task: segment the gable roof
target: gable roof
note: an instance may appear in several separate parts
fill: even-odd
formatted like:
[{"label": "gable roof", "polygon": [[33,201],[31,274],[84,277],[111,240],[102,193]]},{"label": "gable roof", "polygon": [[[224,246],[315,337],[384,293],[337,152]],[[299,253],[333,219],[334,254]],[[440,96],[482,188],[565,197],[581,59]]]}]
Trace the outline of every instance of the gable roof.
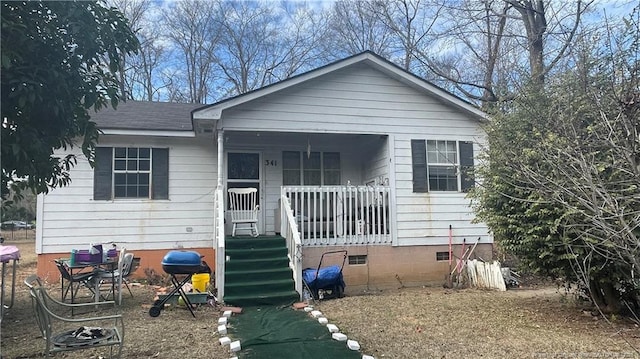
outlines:
[{"label": "gable roof", "polygon": [[101,129],[136,130],[169,131],[193,131],[193,126],[190,114],[193,110],[203,106],[202,104],[171,103],[165,102],[129,101],[119,103],[116,110],[110,107],[102,109],[96,113],[90,113],[91,118],[97,125]]},{"label": "gable roof", "polygon": [[277,92],[319,77],[326,74],[357,64],[366,64],[409,86],[434,97],[453,107],[458,109],[479,120],[486,120],[488,115],[472,104],[421,78],[403,69],[371,51],[366,51],[284,80],[222,101],[193,110],[192,115],[194,121],[203,120],[219,120],[224,110],[228,109]]}]

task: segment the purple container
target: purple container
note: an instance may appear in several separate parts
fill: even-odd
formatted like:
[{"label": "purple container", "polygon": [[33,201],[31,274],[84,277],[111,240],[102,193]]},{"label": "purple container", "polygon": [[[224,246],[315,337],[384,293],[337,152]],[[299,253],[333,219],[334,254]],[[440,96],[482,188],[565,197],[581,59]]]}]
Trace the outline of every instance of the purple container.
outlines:
[{"label": "purple container", "polygon": [[90,254],[90,262],[93,263],[99,263],[103,262],[103,249],[101,244],[97,244],[99,245],[93,245],[93,250],[98,252],[95,254]]},{"label": "purple container", "polygon": [[89,250],[78,250],[75,254],[75,263],[82,262],[86,263],[91,262],[91,258],[89,252]]},{"label": "purple container", "polygon": [[111,258],[118,257],[119,253],[119,251],[115,249],[109,249],[107,252],[107,257]]}]

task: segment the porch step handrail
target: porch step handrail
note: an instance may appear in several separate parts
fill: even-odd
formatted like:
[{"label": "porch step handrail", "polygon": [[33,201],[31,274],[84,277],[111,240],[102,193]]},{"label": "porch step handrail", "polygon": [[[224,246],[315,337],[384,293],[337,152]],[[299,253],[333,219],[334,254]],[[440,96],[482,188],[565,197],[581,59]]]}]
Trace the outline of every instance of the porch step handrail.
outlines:
[{"label": "porch step handrail", "polygon": [[225,239],[224,216],[224,193],[223,188],[219,186],[215,192],[215,206],[216,208],[214,222],[215,223],[214,230],[216,231],[215,240],[215,254],[216,258],[215,263],[215,282],[217,289],[217,298],[218,302],[222,302],[224,297],[225,275],[225,261],[226,257],[225,250]]},{"label": "porch step handrail", "polygon": [[281,197],[281,219],[282,217],[280,232],[286,240],[288,251],[289,263],[292,270],[295,284],[295,289],[299,294],[302,300],[303,287],[302,278],[302,244],[293,212],[288,198],[283,194]]}]

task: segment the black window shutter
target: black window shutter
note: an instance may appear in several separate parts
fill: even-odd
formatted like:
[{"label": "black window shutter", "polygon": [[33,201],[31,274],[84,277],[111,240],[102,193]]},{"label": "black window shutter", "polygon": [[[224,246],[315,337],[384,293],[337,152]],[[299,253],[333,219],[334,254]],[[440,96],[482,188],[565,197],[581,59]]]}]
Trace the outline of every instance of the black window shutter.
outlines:
[{"label": "black window shutter", "polygon": [[96,147],[95,152],[94,179],[94,200],[112,200],[112,159],[113,149],[110,147]]},{"label": "black window shutter", "polygon": [[412,163],[413,179],[413,192],[428,192],[427,173],[426,150],[426,144],[425,140],[411,140]]},{"label": "black window shutter", "polygon": [[467,192],[474,187],[475,182],[473,172],[474,163],[473,154],[473,142],[459,142],[460,154],[461,181],[461,188],[463,192]]},{"label": "black window shutter", "polygon": [[168,192],[169,166],[168,148],[154,148],[152,154],[152,199],[169,199]]}]

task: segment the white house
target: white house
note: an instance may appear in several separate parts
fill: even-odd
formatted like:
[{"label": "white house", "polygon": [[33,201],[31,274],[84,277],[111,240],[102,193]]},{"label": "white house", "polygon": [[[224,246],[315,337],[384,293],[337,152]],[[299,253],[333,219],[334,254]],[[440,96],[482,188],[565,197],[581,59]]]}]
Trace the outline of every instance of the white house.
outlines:
[{"label": "white house", "polygon": [[105,110],[92,116],[104,133],[100,138],[95,169],[76,151],[80,161],[71,171],[72,184],[38,197],[37,236],[38,274],[56,276],[52,259],[66,256],[74,248],[88,247],[90,243],[113,243],[134,251],[142,260],[142,266],[162,271],[160,261],[168,250],[182,248],[200,251],[210,265],[215,262],[217,284],[223,288],[225,242],[230,233],[225,191],[234,187],[257,187],[259,205],[258,228],[261,235],[282,235],[287,240],[294,277],[300,290],[300,268],[317,266],[323,252],[345,248],[349,257],[343,271],[349,290],[442,282],[450,267],[449,254],[460,257],[463,243],[468,246],[478,243],[474,253],[491,259],[492,239],[485,224],[476,223],[465,192],[475,184],[468,172],[486,138],[481,126],[487,115],[470,104],[370,52],[364,52],[272,85],[207,106],[170,103],[132,102],[120,103],[117,111]]}]

